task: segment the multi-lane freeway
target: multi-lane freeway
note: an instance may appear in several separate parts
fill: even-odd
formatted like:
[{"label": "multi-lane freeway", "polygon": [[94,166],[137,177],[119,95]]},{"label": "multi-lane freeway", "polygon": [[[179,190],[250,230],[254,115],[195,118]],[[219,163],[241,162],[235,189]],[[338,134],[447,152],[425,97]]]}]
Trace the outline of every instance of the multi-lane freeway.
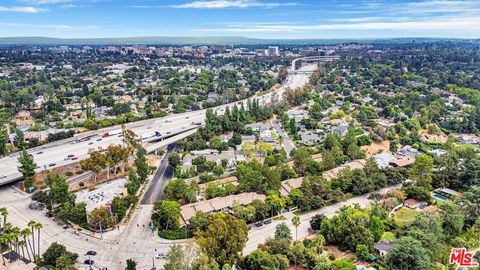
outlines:
[{"label": "multi-lane freeway", "polygon": [[[88,157],[89,151],[97,149],[104,149],[113,144],[122,144],[121,129],[120,125],[108,128],[84,133],[68,139],[48,144],[27,150],[33,157],[38,166],[37,171],[58,167],[73,163]],[[170,115],[162,118],[150,119],[138,122],[126,124],[126,126],[146,142],[151,142],[160,140],[185,133],[203,124],[205,120],[205,110],[199,110],[180,114]],[[281,100],[284,91],[288,88],[294,88],[303,86],[308,80],[309,76],[301,73],[297,73],[288,76],[285,83],[280,88],[275,91],[262,96],[256,96],[251,98],[258,100],[261,105],[272,102],[272,99]],[[0,159],[0,185],[16,181],[21,179],[21,174],[17,171],[19,153],[15,153]],[[236,103],[231,103],[213,108],[217,114],[222,114],[227,106],[231,106]],[[301,70],[308,71],[316,69],[314,65],[303,66]],[[246,104],[247,100],[237,102],[237,104]],[[114,135],[104,136],[107,132]],[[149,150],[155,150],[151,148],[146,148]],[[178,139],[183,138],[180,135]]]},{"label": "multi-lane freeway", "polygon": [[[160,239],[148,226],[153,207],[151,201],[162,197],[164,177],[168,172],[167,160],[168,154],[157,164],[159,169],[152,179],[152,183],[140,205],[134,212],[129,222],[118,229],[107,233],[103,239],[82,234],[69,229],[64,229],[50,218],[45,217],[41,211],[29,209],[28,205],[30,201],[29,196],[9,186],[0,187],[0,205],[6,206],[10,214],[9,221],[18,226],[25,227],[29,220],[35,220],[40,222],[45,226],[42,230],[42,250],[46,249],[52,242],[58,242],[66,246],[70,250],[81,255],[80,261],[87,258],[83,255],[89,250],[95,250],[99,253],[95,258],[95,268],[124,269],[126,258],[132,258],[138,262],[138,269],[150,269],[154,262],[157,266],[163,262],[155,258],[158,253],[167,253],[173,242]],[[122,144],[122,138],[118,132],[120,126],[86,133],[78,136],[29,150],[39,166],[39,171],[45,167],[52,168],[75,162],[87,157],[90,149],[105,148],[112,144]],[[179,114],[127,124],[128,128],[144,139],[147,150],[152,151],[157,147],[164,147],[194,132],[198,127],[197,123],[205,122],[205,110]],[[263,105],[269,103],[274,99],[280,100],[286,88],[303,87],[308,81],[309,77],[303,73],[296,73],[288,76],[285,84],[274,92],[255,98]],[[20,179],[17,168],[18,153],[0,159],[0,175],[4,176],[0,181],[0,185]],[[222,114],[227,106],[232,106],[233,103],[213,108],[218,114]],[[307,71],[316,69],[312,64],[301,69]],[[162,136],[152,136],[158,130]],[[265,226],[270,231],[275,229],[270,226]],[[109,131],[109,136],[102,135]],[[238,103],[246,103],[246,99]]]}]

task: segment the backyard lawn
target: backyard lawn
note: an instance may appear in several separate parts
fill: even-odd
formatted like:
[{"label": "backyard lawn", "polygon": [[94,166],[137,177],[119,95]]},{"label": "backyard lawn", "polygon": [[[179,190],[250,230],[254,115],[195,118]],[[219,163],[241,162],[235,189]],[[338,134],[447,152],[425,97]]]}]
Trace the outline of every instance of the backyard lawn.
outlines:
[{"label": "backyard lawn", "polygon": [[398,223],[402,224],[414,221],[416,217],[419,213],[418,211],[413,210],[403,207],[405,208],[400,209],[395,215],[395,219]]},{"label": "backyard lawn", "polygon": [[382,237],[382,240],[391,241],[395,240],[395,235],[391,232],[385,232]]}]

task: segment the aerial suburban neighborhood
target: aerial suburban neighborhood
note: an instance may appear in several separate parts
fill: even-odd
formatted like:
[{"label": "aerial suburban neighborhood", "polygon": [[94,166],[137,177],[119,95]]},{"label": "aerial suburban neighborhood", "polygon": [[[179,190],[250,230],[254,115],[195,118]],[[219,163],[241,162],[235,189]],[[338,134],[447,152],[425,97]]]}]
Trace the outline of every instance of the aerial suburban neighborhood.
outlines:
[{"label": "aerial suburban neighborhood", "polygon": [[[0,6],[0,68],[0,270],[146,269],[189,270],[413,270],[480,269],[480,76],[479,5],[474,1],[426,0],[390,1],[326,1],[322,3],[251,0],[164,1],[161,5],[150,0],[134,1],[10,0]],[[91,10],[92,23],[104,16],[133,19],[133,12],[147,17],[111,26],[112,35],[104,33],[102,25],[75,26],[62,23],[85,15]],[[278,18],[302,13],[319,25],[239,21],[252,16],[261,22],[256,11]],[[168,18],[172,24],[161,24],[165,31],[179,30],[170,37],[160,37],[156,33],[129,27],[139,21],[160,23]],[[315,19],[309,13],[329,9],[347,17]],[[37,24],[6,22],[27,14],[37,18]],[[61,11],[73,16],[45,22],[39,19]],[[430,14],[436,22],[414,21],[411,14]],[[53,32],[58,38],[41,37],[27,28]],[[265,33],[265,36],[242,37],[230,35],[234,33]],[[366,30],[377,38],[349,37]],[[198,16],[198,25],[180,26],[189,21],[188,16]],[[430,34],[429,30],[446,32],[446,38]],[[466,21],[459,10],[474,14]],[[319,38],[333,30],[339,30],[327,39]],[[454,20],[436,13],[460,16]],[[368,18],[351,15],[368,12]],[[163,16],[148,15],[155,9]],[[383,9],[391,18],[378,15]],[[87,32],[76,37],[64,34]],[[118,33],[120,27],[130,38]]]}]

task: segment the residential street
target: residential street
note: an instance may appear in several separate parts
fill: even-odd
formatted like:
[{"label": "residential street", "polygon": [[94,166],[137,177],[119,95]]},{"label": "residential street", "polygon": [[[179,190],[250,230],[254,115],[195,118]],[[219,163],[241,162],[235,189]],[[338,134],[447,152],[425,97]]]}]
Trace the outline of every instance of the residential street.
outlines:
[{"label": "residential street", "polygon": [[[328,217],[332,217],[339,210],[343,207],[349,205],[358,204],[362,207],[367,207],[374,202],[368,199],[370,193],[359,196],[354,197],[346,201],[338,203],[328,206],[300,215],[301,224],[298,228],[298,239],[303,239],[309,235],[308,229],[310,228],[309,221],[315,214],[323,214]],[[264,225],[261,227],[254,227],[249,231],[248,240],[243,252],[246,255],[255,250],[259,244],[265,243],[268,238],[273,238],[275,233],[275,228],[279,223],[285,222],[291,230],[293,238],[295,238],[295,228],[292,224],[291,220],[294,214],[289,212],[283,214],[288,219],[283,221],[274,220],[271,224]],[[390,190],[395,189],[400,187],[400,185],[394,185],[375,191],[379,193],[384,193]]]},{"label": "residential street", "polygon": [[282,143],[287,153],[288,158],[289,157],[291,152],[295,147],[295,145],[294,143],[289,137],[280,125],[281,121],[277,119],[276,119],[272,121],[272,123],[274,128],[278,134],[282,139]]},{"label": "residential street", "polygon": [[168,163],[168,158],[170,154],[174,148],[174,144],[172,144],[167,147],[167,151],[162,159],[158,168],[154,176],[150,185],[144,195],[141,201],[141,204],[153,204],[155,201],[162,200],[164,195],[164,190],[167,183],[172,179],[173,175],[173,169]]}]

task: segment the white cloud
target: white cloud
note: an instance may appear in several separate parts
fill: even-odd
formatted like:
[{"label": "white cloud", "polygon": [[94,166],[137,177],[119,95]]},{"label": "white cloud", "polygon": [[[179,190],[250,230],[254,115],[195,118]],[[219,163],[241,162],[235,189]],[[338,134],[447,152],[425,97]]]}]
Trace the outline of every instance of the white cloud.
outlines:
[{"label": "white cloud", "polygon": [[73,1],[71,0],[20,0],[18,1],[32,4],[60,4],[69,3]]},{"label": "white cloud", "polygon": [[282,24],[253,24],[248,26],[238,27],[230,25],[225,28],[197,29],[198,32],[231,32],[244,33],[267,32],[305,32],[331,30],[405,30],[414,31],[437,30],[456,30],[460,31],[473,30],[479,30],[480,34],[480,16],[453,16],[449,17],[439,17],[432,19],[415,20],[405,21],[391,21],[371,22],[349,23],[324,24],[306,25]]},{"label": "white cloud", "polygon": [[39,8],[28,6],[0,6],[0,12],[8,12],[27,13],[39,13],[46,12],[49,10],[47,9]]},{"label": "white cloud", "polygon": [[61,24],[38,24],[20,23],[0,22],[0,26],[8,27],[29,28],[36,28],[51,29],[60,30],[71,31],[88,30],[99,29],[99,27],[94,25],[88,26],[77,26]]},{"label": "white cloud", "polygon": [[288,2],[284,3],[274,2],[262,2],[254,0],[213,0],[209,1],[195,1],[188,3],[177,5],[172,5],[169,7],[176,8],[184,8],[207,9],[211,9],[234,8],[252,8],[256,7],[263,8],[279,7],[286,6],[293,6],[298,4],[295,2]]}]

